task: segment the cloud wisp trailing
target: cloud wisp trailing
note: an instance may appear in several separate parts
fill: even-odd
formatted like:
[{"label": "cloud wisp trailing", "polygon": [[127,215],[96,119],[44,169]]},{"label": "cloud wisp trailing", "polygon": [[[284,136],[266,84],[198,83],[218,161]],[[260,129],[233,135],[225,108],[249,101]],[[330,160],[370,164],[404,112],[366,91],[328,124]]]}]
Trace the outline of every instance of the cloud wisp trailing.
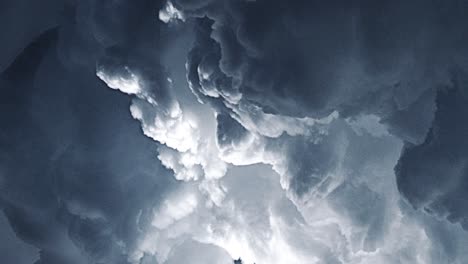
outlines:
[{"label": "cloud wisp trailing", "polygon": [[0,9],[5,46],[0,52],[1,87],[0,108],[0,204],[3,214],[0,261],[24,263],[129,264],[230,263],[241,257],[244,263],[273,264],[466,263],[468,241],[467,176],[467,128],[464,121],[467,112],[468,4],[464,1],[367,1],[195,0],[45,1],[42,8],[28,0],[8,1]]}]

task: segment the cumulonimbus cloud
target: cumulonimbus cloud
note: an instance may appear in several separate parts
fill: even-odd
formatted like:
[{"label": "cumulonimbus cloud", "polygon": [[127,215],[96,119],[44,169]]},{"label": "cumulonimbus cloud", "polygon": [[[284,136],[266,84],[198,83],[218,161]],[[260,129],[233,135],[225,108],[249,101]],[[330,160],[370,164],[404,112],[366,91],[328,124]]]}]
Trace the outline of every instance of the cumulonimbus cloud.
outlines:
[{"label": "cumulonimbus cloud", "polygon": [[[248,263],[465,263],[467,213],[464,207],[467,157],[464,118],[466,110],[466,4],[462,1],[289,1],[180,0],[164,1],[86,1],[78,2],[46,1],[45,10],[32,17],[37,28],[26,22],[17,27],[26,35],[9,38],[1,56],[2,77],[0,152],[0,205],[18,237],[39,249],[37,263],[180,263],[184,261],[227,263],[240,257]],[[6,19],[13,20],[13,12],[24,12],[20,5],[9,4]],[[4,23],[5,32],[12,32],[13,23]]]}]

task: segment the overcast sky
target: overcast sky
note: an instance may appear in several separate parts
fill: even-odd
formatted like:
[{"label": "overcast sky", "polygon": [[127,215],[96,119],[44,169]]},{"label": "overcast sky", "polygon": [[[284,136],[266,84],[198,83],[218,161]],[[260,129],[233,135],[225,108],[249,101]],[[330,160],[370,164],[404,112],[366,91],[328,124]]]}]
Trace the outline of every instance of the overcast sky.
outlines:
[{"label": "overcast sky", "polygon": [[0,0],[0,264],[230,264],[241,257],[244,264],[462,264],[468,263],[468,18],[468,0],[289,0]]}]

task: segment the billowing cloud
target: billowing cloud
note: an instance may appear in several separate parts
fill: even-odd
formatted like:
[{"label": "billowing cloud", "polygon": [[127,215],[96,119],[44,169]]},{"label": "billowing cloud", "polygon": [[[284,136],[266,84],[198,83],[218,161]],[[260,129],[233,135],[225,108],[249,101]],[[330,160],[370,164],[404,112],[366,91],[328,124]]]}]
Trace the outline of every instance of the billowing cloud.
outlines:
[{"label": "billowing cloud", "polygon": [[[8,33],[5,40],[7,46],[25,47],[11,63],[9,57],[1,56],[1,61],[8,64],[1,76],[0,85],[3,94],[1,98],[0,175],[0,206],[17,237],[37,248],[39,252],[33,262],[41,263],[128,263],[128,253],[134,246],[139,232],[143,232],[149,224],[139,220],[161,201],[161,197],[176,184],[169,171],[156,161],[157,147],[141,134],[139,126],[135,124],[128,110],[130,100],[126,97],[110,91],[95,75],[96,63],[109,54],[116,54],[106,49],[122,49],[137,37],[143,40],[132,48],[132,53],[113,57],[117,61],[132,61],[142,53],[148,58],[157,58],[151,50],[144,52],[145,45],[152,46],[153,36],[145,33],[145,29],[152,31],[154,20],[150,17],[152,8],[158,11],[158,6],[150,1],[116,4],[88,1],[79,3],[46,1],[42,9],[38,7],[37,16],[29,17],[22,12],[22,6],[8,3],[0,12],[16,13],[16,19],[36,24],[38,29],[31,29],[31,36],[19,39]],[[12,21],[3,25],[23,34],[29,34]],[[37,9],[24,1],[20,1],[30,9]],[[153,65],[139,60],[138,65]],[[55,24],[48,21],[59,17]],[[2,256],[2,261],[12,262]],[[156,62],[154,69],[161,69]],[[148,68],[140,67],[139,72]]]},{"label": "billowing cloud", "polygon": [[[446,151],[428,142],[439,140],[435,128],[441,126],[450,131],[459,131],[457,117],[463,117],[463,110],[456,111],[440,120],[437,100],[446,88],[454,85],[452,79],[465,75],[466,63],[466,15],[460,8],[461,3],[424,3],[416,1],[382,1],[378,3],[339,1],[324,3],[302,1],[285,4],[281,1],[237,1],[207,2],[197,5],[189,4],[184,1],[174,1],[175,6],[196,20],[197,40],[188,57],[188,77],[192,89],[201,101],[208,102],[221,112],[226,111],[252,133],[268,138],[275,138],[284,133],[290,135],[307,135],[307,127],[314,127],[312,118],[325,118],[337,113],[352,125],[366,116],[375,117],[387,133],[394,135],[408,145],[401,162],[402,170],[399,188],[414,206],[421,207],[423,203],[436,200],[445,205],[433,205],[452,217],[452,221],[463,222],[463,214],[453,207],[454,200],[442,201],[439,192],[457,195],[452,189],[439,189],[451,183],[463,181],[463,154],[447,154],[453,145],[446,146]],[[315,136],[307,136],[297,145],[287,143],[293,152],[284,156],[293,158],[289,171],[289,183],[300,193],[304,185],[307,190],[340,166],[334,159],[340,158],[331,145],[324,143],[306,143]],[[412,187],[421,185],[418,174],[410,159],[432,171],[424,177],[444,172],[453,175],[453,180],[439,178],[433,181],[434,188]],[[436,172],[426,164],[438,164],[450,156],[456,156],[455,160],[448,162],[450,169],[443,166]],[[416,149],[425,149],[430,147],[432,154],[416,154]],[[455,98],[461,97],[453,92],[444,97]],[[464,141],[461,136],[454,135],[454,142]],[[306,154],[299,151],[301,147],[310,152]],[[293,156],[297,150],[300,156]]]},{"label": "billowing cloud", "polygon": [[43,9],[26,10],[27,0],[7,4],[0,12],[7,43],[0,53],[1,87],[4,96],[0,97],[0,207],[15,236],[34,248],[19,247],[18,254],[0,256],[7,261],[23,252],[36,263],[126,263],[131,264],[228,263],[241,257],[245,263],[272,264],[337,263],[464,263],[466,258],[468,214],[463,204],[466,195],[466,127],[462,121],[467,111],[466,83],[467,8],[463,1],[297,1],[178,0],[164,1],[45,1]]}]

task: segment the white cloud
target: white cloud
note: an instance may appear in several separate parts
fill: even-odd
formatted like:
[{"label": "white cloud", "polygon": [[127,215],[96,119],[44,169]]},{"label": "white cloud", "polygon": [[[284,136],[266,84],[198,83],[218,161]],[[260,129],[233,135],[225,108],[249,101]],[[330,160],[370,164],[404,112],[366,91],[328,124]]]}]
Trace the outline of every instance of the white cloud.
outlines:
[{"label": "white cloud", "polygon": [[[144,87],[152,82],[145,82],[144,76],[137,77],[127,66],[123,66],[123,70],[113,75],[105,73],[106,69],[102,68],[98,69],[97,74],[110,88],[118,90],[128,94],[132,94],[138,96],[133,101],[130,107],[130,111],[133,117],[141,122],[141,126],[144,134],[163,145],[159,149],[159,153],[158,157],[165,166],[174,171],[176,179],[181,180],[197,180],[203,178],[216,179],[221,177],[225,174],[227,166],[219,157],[219,155],[214,138],[201,138],[198,120],[192,119],[183,112],[177,100],[167,102],[159,103],[158,98],[154,98],[144,91],[149,89]],[[172,81],[168,81],[170,86]]]},{"label": "white cloud", "polygon": [[133,117],[141,122],[143,131],[145,135],[160,143],[178,151],[184,152],[198,148],[198,145],[200,138],[199,132],[197,128],[197,124],[192,121],[187,119],[183,114],[178,103],[174,102],[172,107],[162,110],[142,100],[134,100],[130,108]]},{"label": "white cloud", "polygon": [[141,86],[139,82],[139,78],[126,66],[125,66],[120,74],[116,75],[110,75],[105,72],[103,68],[98,69],[96,75],[107,84],[109,88],[115,89],[127,94],[134,95],[139,95],[142,91]]},{"label": "white cloud", "polygon": [[198,200],[196,195],[192,193],[186,194],[178,194],[172,197],[168,197],[162,204],[158,210],[155,213],[152,223],[152,225],[160,229],[164,229],[181,219],[186,217],[195,211],[198,204]]},{"label": "white cloud", "polygon": [[175,20],[180,20],[185,21],[185,15],[181,11],[174,7],[174,6],[171,1],[167,1],[164,7],[164,8],[159,11],[159,20],[160,20],[165,23],[168,23]]}]

